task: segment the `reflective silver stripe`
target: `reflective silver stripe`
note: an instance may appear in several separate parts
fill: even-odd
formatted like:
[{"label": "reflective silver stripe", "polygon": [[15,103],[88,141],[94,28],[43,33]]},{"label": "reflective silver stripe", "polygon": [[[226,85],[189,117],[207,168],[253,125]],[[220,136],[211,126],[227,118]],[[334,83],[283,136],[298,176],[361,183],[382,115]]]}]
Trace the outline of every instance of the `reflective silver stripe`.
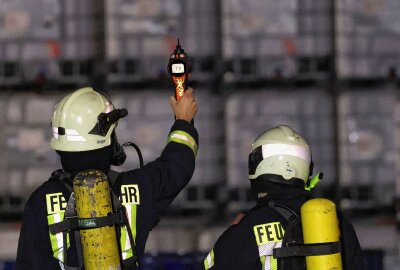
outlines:
[{"label": "reflective silver stripe", "polygon": [[54,139],[58,139],[59,134],[58,133],[58,128],[53,128],[53,137]]},{"label": "reflective silver stripe", "polygon": [[79,134],[76,130],[72,129],[67,129],[65,130],[66,134],[66,137],[68,141],[73,141],[82,142],[87,140],[82,136],[80,135]]},{"label": "reflective silver stripe", "polygon": [[167,143],[172,141],[175,142],[184,144],[191,148],[193,151],[195,156],[197,156],[198,147],[196,142],[191,135],[184,131],[180,130],[176,130],[172,132],[171,132],[168,138],[168,139]]},{"label": "reflective silver stripe", "polygon": [[[72,129],[66,129],[65,131],[66,139],[69,141],[83,142],[87,140],[82,136],[80,135],[79,134],[76,130]],[[53,137],[54,139],[58,139],[59,138],[58,129],[57,127],[53,127]]]},{"label": "reflective silver stripe", "polygon": [[262,154],[264,159],[273,156],[283,155],[287,155],[297,157],[302,159],[308,162],[311,162],[311,155],[309,147],[286,144],[264,144],[266,145],[262,145]]},{"label": "reflective silver stripe", "polygon": [[205,270],[207,270],[214,266],[214,251],[213,248],[204,260],[204,266]]},{"label": "reflective silver stripe", "polygon": [[[132,248],[128,234],[128,229],[127,227],[123,227],[122,229],[121,227],[121,237],[120,241],[121,243],[121,247],[122,259],[124,260],[129,258],[132,257],[133,253]],[[136,209],[136,205],[125,204],[127,205],[125,205],[127,216],[128,216],[129,226],[131,226],[132,222],[132,207],[135,207]],[[136,236],[135,234],[134,238]]]},{"label": "reflective silver stripe", "polygon": [[180,134],[172,134],[171,137],[171,139],[176,138],[187,141],[188,142],[190,142],[188,138],[184,135]]}]

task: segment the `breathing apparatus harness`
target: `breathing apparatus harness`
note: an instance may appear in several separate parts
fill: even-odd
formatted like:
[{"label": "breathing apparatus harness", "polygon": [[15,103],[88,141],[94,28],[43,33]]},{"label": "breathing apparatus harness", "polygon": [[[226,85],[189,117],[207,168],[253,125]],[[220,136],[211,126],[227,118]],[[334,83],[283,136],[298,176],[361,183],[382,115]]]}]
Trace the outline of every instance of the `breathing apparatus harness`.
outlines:
[{"label": "breathing apparatus harness", "polygon": [[[75,203],[75,196],[72,185],[72,178],[69,173],[60,169],[52,172],[50,180],[57,180],[61,182],[70,195],[66,207],[63,221],[48,226],[52,234],[63,233],[63,252],[64,258],[63,267],[67,270],[79,270],[83,269],[83,254],[79,231],[109,226],[126,227],[134,255],[126,260],[122,260],[123,269],[129,269],[135,265],[139,264],[135,249],[135,243],[126,210],[117,196],[113,189],[119,174],[118,172],[110,170],[107,175],[111,191],[111,195],[113,207],[113,214],[104,217],[88,218],[78,218]],[[108,113],[101,113],[98,117],[98,121],[95,127],[89,133],[105,136],[112,124],[116,123],[119,119],[125,117],[128,113],[126,109],[116,109]],[[112,137],[112,147],[113,155],[111,164],[115,166],[122,165],[126,159],[126,154],[123,147],[132,146],[136,151],[139,159],[140,169],[144,166],[142,153],[137,145],[131,142],[127,142],[121,145],[118,142],[114,131]],[[75,267],[68,266],[67,255],[67,240],[69,232],[74,232],[79,266]]]},{"label": "breathing apparatus harness", "polygon": [[[283,238],[281,248],[273,248],[273,257],[279,259],[279,270],[302,269],[306,269],[305,262],[305,257],[310,256],[327,255],[341,252],[341,245],[340,241],[327,243],[307,244],[303,242],[302,224],[301,219],[298,213],[286,205],[275,201],[275,198],[269,198],[268,195],[257,199],[257,205],[252,209],[256,210],[264,207],[268,207],[272,209],[282,217],[283,217],[287,224]],[[308,180],[305,186],[303,181],[300,179],[296,179],[289,181],[284,181],[282,176],[270,174],[260,176],[265,183],[270,182],[282,184],[288,186],[297,187],[298,193],[298,195],[311,199],[312,197],[310,192],[321,179],[322,181],[323,173],[319,173]],[[253,193],[262,192],[261,184],[253,185],[254,180],[252,183],[252,189]],[[304,190],[298,188],[298,187],[304,186]]]},{"label": "breathing apparatus harness", "polygon": [[282,247],[273,249],[273,256],[280,259],[279,270],[294,269],[305,269],[305,256],[312,256],[327,255],[341,252],[341,245],[340,241],[327,243],[306,244],[303,242],[303,238],[301,220],[298,214],[287,206],[276,202],[272,201],[268,202],[268,206],[284,217],[288,224],[282,241]]}]

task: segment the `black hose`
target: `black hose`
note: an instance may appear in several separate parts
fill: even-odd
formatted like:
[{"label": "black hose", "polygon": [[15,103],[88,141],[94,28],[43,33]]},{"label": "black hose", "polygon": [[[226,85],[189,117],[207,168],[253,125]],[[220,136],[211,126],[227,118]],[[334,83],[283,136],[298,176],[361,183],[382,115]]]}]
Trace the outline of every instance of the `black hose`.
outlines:
[{"label": "black hose", "polygon": [[140,168],[142,168],[144,166],[143,157],[141,152],[138,146],[135,144],[131,142],[126,142],[122,145],[123,147],[128,146],[132,146],[137,152],[139,158]]}]

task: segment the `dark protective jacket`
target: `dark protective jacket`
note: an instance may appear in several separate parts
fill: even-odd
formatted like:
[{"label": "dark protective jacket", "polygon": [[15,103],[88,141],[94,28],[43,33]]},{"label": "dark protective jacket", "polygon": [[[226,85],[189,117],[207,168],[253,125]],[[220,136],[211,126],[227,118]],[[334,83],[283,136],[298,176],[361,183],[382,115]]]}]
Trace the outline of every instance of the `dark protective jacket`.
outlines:
[{"label": "dark protective jacket", "polygon": [[[147,164],[143,168],[120,173],[117,178],[112,188],[122,203],[126,207],[136,243],[136,253],[139,259],[143,256],[146,241],[151,230],[159,221],[162,214],[178,194],[186,185],[193,175],[198,144],[198,135],[196,129],[188,122],[181,120],[177,120],[172,127],[166,145],[159,158]],[[64,184],[56,178],[52,177],[33,192],[25,206],[21,231],[19,241],[16,266],[16,270],[54,270],[63,268],[62,241],[62,235],[52,235],[49,231],[49,224],[61,221],[65,210],[70,193]],[[74,234],[70,232],[70,245],[68,249],[67,264],[71,266],[77,266],[78,262]],[[125,245],[121,240],[122,257],[128,257],[131,252],[129,244]]]},{"label": "dark protective jacket", "polygon": [[[279,269],[277,259],[273,258],[273,248],[280,248],[288,222],[283,216],[274,209],[264,204],[259,203],[255,207],[251,209],[239,223],[231,226],[221,235],[210,252],[203,261],[199,269],[223,270],[227,269],[232,270],[246,269],[251,270],[274,270]],[[362,254],[358,239],[353,227],[339,211],[338,214],[341,236],[342,261],[344,270],[360,270],[364,269]],[[300,217],[300,206],[309,198],[302,196],[298,198],[283,200],[273,200],[292,208]],[[264,240],[269,243],[260,243],[260,238]]]}]

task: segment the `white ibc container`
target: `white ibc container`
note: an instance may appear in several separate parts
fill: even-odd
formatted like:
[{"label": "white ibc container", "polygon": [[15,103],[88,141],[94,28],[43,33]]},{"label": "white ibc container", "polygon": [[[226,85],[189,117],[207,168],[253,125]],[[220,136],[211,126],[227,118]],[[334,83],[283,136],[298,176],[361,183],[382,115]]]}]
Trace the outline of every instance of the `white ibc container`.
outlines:
[{"label": "white ibc container", "polygon": [[[370,90],[345,92],[340,95],[339,102],[340,146],[340,177],[342,185],[356,191],[359,186],[364,186],[369,188],[374,191],[369,196],[368,200],[377,205],[388,204],[388,198],[393,198],[395,182],[394,177],[396,168],[395,161],[396,150],[394,146],[396,141],[395,132],[393,128],[396,124],[394,113],[396,102],[396,93],[387,89]],[[350,198],[355,200],[359,199],[358,197]]]},{"label": "white ibc container", "polygon": [[338,70],[340,77],[344,78],[359,77],[363,78],[374,77],[386,77],[390,69],[399,67],[398,61],[400,58],[399,39],[400,41],[400,20],[398,16],[399,4],[397,0],[387,0],[376,2],[367,3],[363,1],[351,0],[338,0],[337,3],[336,25],[338,36],[337,48],[338,64]]}]

